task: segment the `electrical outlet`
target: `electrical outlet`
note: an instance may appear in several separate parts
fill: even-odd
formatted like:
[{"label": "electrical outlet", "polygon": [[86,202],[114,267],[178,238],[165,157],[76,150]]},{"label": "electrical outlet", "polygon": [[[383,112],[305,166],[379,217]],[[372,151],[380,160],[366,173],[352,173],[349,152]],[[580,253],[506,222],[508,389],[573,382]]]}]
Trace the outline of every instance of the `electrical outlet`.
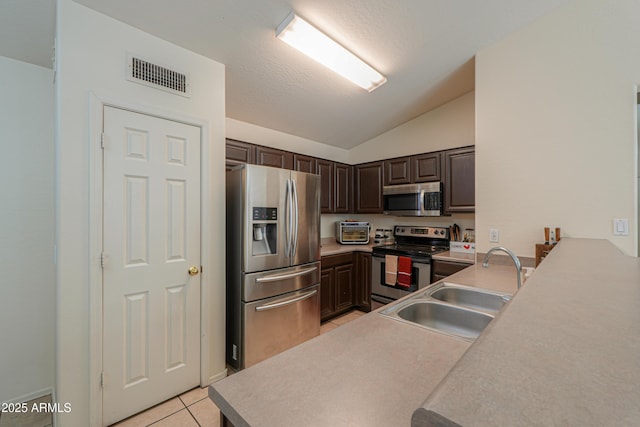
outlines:
[{"label": "electrical outlet", "polygon": [[490,229],[489,232],[489,241],[492,243],[498,243],[499,241],[499,230],[497,229]]}]

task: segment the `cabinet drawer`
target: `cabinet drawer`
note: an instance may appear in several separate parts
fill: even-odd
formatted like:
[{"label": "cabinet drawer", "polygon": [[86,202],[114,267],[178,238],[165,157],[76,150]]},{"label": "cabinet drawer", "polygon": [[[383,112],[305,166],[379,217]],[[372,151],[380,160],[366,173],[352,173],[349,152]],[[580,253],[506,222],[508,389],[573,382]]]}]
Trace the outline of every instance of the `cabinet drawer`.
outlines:
[{"label": "cabinet drawer", "polygon": [[451,262],[447,261],[433,260],[432,266],[433,276],[442,276],[446,277],[467,268],[470,264]]},{"label": "cabinet drawer", "polygon": [[339,265],[350,264],[353,262],[353,253],[346,253],[342,254],[323,256],[321,259],[321,269],[331,268]]}]

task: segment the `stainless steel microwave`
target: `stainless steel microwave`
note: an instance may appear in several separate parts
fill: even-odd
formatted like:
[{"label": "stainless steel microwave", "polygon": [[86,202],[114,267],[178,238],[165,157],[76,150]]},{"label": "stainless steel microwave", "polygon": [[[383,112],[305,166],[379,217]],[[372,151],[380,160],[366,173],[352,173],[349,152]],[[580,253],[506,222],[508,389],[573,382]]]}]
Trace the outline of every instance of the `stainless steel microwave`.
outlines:
[{"label": "stainless steel microwave", "polygon": [[400,216],[442,216],[443,206],[442,182],[430,182],[425,183],[385,186],[383,188],[383,206],[384,214]]}]

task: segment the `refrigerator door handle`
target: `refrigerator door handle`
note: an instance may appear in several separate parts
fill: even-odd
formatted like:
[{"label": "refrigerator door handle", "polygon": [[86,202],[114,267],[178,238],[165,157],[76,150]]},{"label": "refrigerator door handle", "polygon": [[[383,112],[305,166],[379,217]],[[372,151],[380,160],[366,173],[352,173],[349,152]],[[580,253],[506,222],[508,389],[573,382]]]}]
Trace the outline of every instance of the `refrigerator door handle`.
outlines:
[{"label": "refrigerator door handle", "polygon": [[291,182],[288,178],[286,182],[285,199],[285,248],[285,256],[290,258],[291,254],[291,206]]},{"label": "refrigerator door handle", "polygon": [[309,298],[313,296],[317,293],[317,290],[313,290],[297,297],[283,300],[273,303],[256,307],[254,311],[263,311],[277,308],[292,304]]},{"label": "refrigerator door handle", "polygon": [[312,273],[318,270],[316,266],[309,268],[291,273],[274,275],[265,276],[255,279],[256,283],[261,283],[279,281],[283,280],[297,277]]},{"label": "refrigerator door handle", "polygon": [[292,226],[293,226],[292,239],[292,244],[291,257],[295,256],[297,249],[298,240],[299,222],[299,214],[298,195],[296,183],[295,179],[292,179],[293,206],[294,218]]}]

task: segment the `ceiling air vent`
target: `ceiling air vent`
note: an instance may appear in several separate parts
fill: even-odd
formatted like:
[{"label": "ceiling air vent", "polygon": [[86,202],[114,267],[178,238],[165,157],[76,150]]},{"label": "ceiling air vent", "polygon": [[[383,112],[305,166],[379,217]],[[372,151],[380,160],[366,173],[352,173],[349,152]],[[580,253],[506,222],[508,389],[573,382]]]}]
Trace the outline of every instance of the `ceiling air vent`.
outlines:
[{"label": "ceiling air vent", "polygon": [[128,65],[127,76],[128,80],[148,86],[186,97],[190,97],[190,90],[187,75],[152,63],[141,59],[129,54],[127,60]]}]

